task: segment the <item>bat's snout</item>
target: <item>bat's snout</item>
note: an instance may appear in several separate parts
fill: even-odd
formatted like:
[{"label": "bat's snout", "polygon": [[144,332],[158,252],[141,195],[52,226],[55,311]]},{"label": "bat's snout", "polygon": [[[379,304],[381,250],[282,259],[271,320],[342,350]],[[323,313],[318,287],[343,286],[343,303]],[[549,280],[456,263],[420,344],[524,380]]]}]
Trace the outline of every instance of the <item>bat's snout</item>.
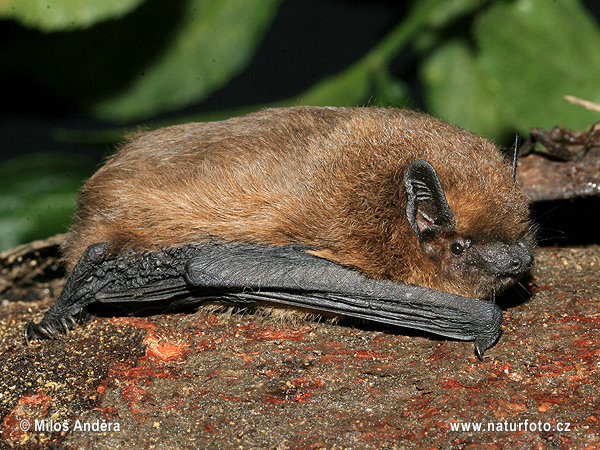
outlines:
[{"label": "bat's snout", "polygon": [[507,276],[517,276],[527,273],[532,267],[534,258],[532,249],[521,247],[520,245],[508,256],[504,270],[501,274]]},{"label": "bat's snout", "polygon": [[533,250],[531,246],[521,243],[511,245],[499,243],[492,243],[483,254],[483,260],[489,274],[501,278],[515,278],[524,274],[530,270],[533,264]]}]

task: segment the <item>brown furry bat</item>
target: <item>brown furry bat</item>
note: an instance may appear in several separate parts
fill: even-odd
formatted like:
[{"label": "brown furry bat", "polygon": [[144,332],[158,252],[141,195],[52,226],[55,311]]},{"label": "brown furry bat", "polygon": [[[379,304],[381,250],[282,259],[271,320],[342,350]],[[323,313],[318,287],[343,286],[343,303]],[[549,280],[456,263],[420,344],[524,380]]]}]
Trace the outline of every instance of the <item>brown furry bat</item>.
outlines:
[{"label": "brown furry bat", "polygon": [[[88,181],[80,195],[76,217],[63,251],[72,278],[41,324],[27,326],[26,338],[51,337],[70,326],[75,314],[92,302],[141,302],[144,296],[159,300],[194,297],[196,302],[215,298],[246,302],[265,300],[403,325],[476,342],[478,356],[495,342],[500,332],[501,315],[494,303],[483,301],[506,288],[531,267],[533,238],[528,217],[528,200],[513,180],[510,164],[490,141],[421,113],[396,109],[294,107],[267,110],[219,122],[175,126],[135,136]],[[144,267],[143,258],[176,267],[172,276],[125,282],[119,288],[102,283],[83,289],[85,277],[130,279],[112,266]],[[365,311],[377,309],[374,305],[345,307],[339,305],[366,300],[382,301],[385,318],[371,316]],[[397,302],[416,308],[412,316],[421,316],[423,308],[434,312],[414,324],[409,310],[404,320]],[[455,309],[438,329],[432,325],[438,312],[447,307]],[[165,285],[177,284],[173,296],[165,295]],[[467,332],[452,320],[469,323]],[[266,294],[249,296],[249,287]],[[183,249],[183,254],[170,254],[166,249]],[[206,277],[221,280],[215,286],[207,282]],[[484,321],[488,331],[475,330]],[[482,308],[481,317],[470,309]]]}]

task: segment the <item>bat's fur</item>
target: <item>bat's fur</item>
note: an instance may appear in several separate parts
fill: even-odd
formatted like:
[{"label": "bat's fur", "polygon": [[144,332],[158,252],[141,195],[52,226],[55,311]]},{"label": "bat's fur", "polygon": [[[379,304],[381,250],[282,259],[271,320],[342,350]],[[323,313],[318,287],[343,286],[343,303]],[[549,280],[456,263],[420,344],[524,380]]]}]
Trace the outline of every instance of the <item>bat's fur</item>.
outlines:
[{"label": "bat's fur", "polygon": [[[484,297],[497,289],[463,274],[453,273],[443,262],[453,258],[448,245],[457,235],[472,240],[473,246],[492,240],[511,246],[529,234],[528,200],[512,179],[511,167],[491,141],[421,113],[397,109],[296,107],[267,110],[220,122],[179,125],[135,136],[88,181],[80,195],[76,217],[63,252],[68,267],[72,269],[89,244],[111,240],[114,253],[124,248],[153,249],[216,238],[226,240],[271,245],[298,243],[317,246],[316,255],[359,270],[371,277],[419,285],[471,297]],[[434,243],[435,256],[424,252],[406,216],[407,199],[403,178],[409,163],[416,159],[426,160],[435,168],[455,219],[454,233],[439,235]]]}]

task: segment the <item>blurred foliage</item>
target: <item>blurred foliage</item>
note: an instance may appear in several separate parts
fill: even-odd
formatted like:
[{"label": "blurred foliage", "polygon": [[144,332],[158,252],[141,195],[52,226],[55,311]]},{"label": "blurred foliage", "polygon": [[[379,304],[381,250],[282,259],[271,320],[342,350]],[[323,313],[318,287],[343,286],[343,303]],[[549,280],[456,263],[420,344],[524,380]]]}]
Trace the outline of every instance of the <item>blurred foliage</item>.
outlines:
[{"label": "blurred foliage", "polygon": [[35,0],[2,0],[0,4],[0,18],[11,18],[26,26],[48,32],[57,31],[63,31],[86,28],[102,21],[121,18],[145,0],[104,0],[100,1],[78,0],[49,0],[45,1]]},{"label": "blurred foliage", "polygon": [[[341,72],[325,78],[295,97],[268,104],[253,105],[191,117],[181,117],[177,122],[221,119],[265,107],[295,104],[355,106],[361,104],[402,106],[411,104],[406,83],[389,71],[392,60],[409,44],[418,55],[419,73],[428,110],[433,114],[461,126],[500,141],[517,129],[525,134],[531,126],[547,128],[558,124],[575,129],[583,129],[599,119],[598,114],[566,102],[562,97],[569,94],[600,104],[600,33],[598,25],[578,0],[483,0],[418,0],[399,24],[367,54]],[[24,73],[36,80],[43,89],[93,115],[117,123],[139,122],[198,102],[226,84],[249,64],[277,12],[281,0],[117,0],[45,0],[5,0],[0,3],[0,17],[17,21],[27,28],[13,27],[0,44],[3,57],[0,63],[4,72]],[[9,168],[23,170],[22,183],[13,182],[3,191],[0,206],[0,248],[28,239],[63,231],[73,204],[74,192],[89,168],[83,166],[77,182],[57,181],[61,170],[54,171],[63,158],[15,161],[2,167],[7,178]],[[125,132],[122,128],[98,134],[62,133],[65,137],[115,141]],[[145,122],[150,128],[167,124]]]},{"label": "blurred foliage", "polygon": [[0,166],[0,224],[0,251],[36,239],[42,239],[57,233],[65,233],[68,229],[77,193],[81,185],[82,179],[91,175],[94,170],[94,165],[88,158],[58,153],[44,153],[17,158],[3,162]]},{"label": "blurred foliage", "polygon": [[532,127],[549,128],[558,124],[568,128],[582,130],[600,119],[600,114],[566,102],[563,97],[568,94],[600,104],[600,33],[597,23],[576,0],[564,0],[553,2],[545,0],[520,0],[512,2],[495,2],[471,20],[468,35],[437,36],[423,46],[426,57],[421,67],[427,100],[432,111],[437,115],[459,125],[497,139],[518,130],[525,133]]},{"label": "blurred foliage", "polygon": [[[250,62],[277,10],[279,0],[146,0],[131,13],[119,20],[106,21],[83,30],[42,34],[22,29],[9,35],[0,46],[5,69],[26,73],[48,91],[100,118],[119,122],[147,119],[162,111],[174,110],[201,100],[224,85]],[[75,8],[62,9],[56,4],[46,12],[49,16],[62,13],[75,16]],[[59,3],[74,3],[105,4],[93,0],[63,0]],[[94,8],[89,11],[101,13],[101,8]],[[32,11],[39,12],[36,6]]]}]

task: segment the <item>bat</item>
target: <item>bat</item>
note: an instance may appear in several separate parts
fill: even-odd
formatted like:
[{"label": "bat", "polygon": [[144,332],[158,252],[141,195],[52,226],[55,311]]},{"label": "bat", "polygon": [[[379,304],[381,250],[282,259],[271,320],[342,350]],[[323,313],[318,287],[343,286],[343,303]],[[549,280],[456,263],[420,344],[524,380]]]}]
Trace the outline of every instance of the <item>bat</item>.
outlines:
[{"label": "bat", "polygon": [[514,167],[490,141],[425,114],[407,110],[380,108],[291,107],[270,109],[218,122],[178,125],[135,135],[90,178],[80,193],[75,218],[62,251],[70,275],[64,288],[39,324],[29,323],[25,330],[25,341],[57,337],[88,317],[88,305],[109,304],[137,310],[169,310],[214,301],[256,305],[265,303],[357,318],[426,331],[449,338],[474,341],[477,357],[495,344],[501,333],[502,313],[494,298],[532,268],[535,233],[529,219],[529,200],[514,181]]}]

